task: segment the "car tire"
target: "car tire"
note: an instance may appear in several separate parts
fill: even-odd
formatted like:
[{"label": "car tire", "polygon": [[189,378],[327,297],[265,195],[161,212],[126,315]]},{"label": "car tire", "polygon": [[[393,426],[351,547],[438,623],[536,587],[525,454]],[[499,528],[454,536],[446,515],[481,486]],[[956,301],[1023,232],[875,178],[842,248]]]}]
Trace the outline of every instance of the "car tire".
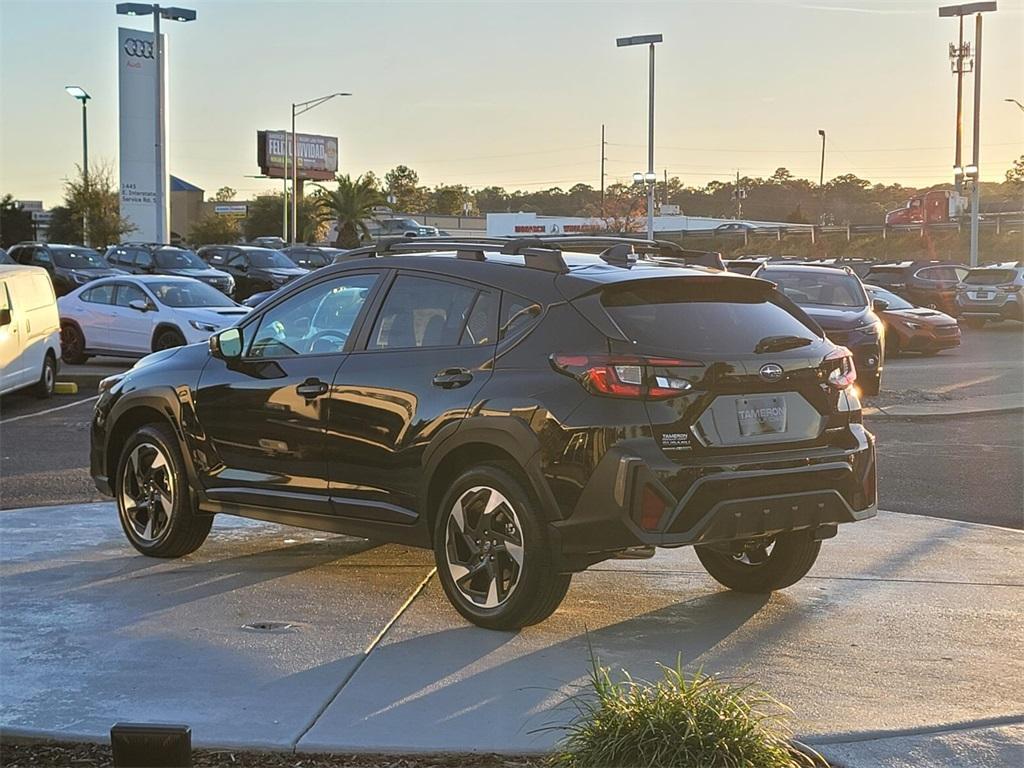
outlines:
[{"label": "car tire", "polygon": [[516,466],[500,463],[474,466],[454,479],[437,512],[434,527],[434,550],[438,576],[449,600],[464,618],[481,627],[497,630],[514,630],[540,622],[552,614],[564,599],[571,581],[571,574],[557,572],[552,542],[538,502]]},{"label": "car tire", "polygon": [[119,520],[126,536],[134,548],[144,555],[163,558],[175,558],[190,554],[200,547],[207,537],[212,526],[213,516],[199,513],[187,477],[187,473],[177,440],[169,426],[149,423],[136,430],[125,443],[118,462],[114,485]]},{"label": "car tire", "polygon": [[165,329],[158,332],[155,337],[153,343],[152,348],[154,352],[186,345],[186,341],[181,332],[176,329]]},{"label": "car tire", "polygon": [[877,396],[880,391],[881,374],[875,374],[861,381],[857,380],[860,384],[861,392],[864,396]]},{"label": "car tire", "polygon": [[701,563],[712,577],[721,584],[735,591],[750,593],[767,593],[791,586],[804,577],[815,563],[822,543],[812,538],[810,531],[798,531],[777,535],[769,552],[765,551],[763,557],[759,549],[755,555],[746,550],[739,555],[712,545],[695,546],[695,551]]},{"label": "car tire", "polygon": [[75,365],[86,363],[90,356],[85,354],[85,336],[77,325],[70,323],[65,323],[61,328],[61,358],[66,364]]},{"label": "car tire", "polygon": [[48,399],[53,395],[56,379],[57,368],[56,359],[53,353],[48,351],[45,356],[39,380],[34,386],[32,390],[33,394],[38,398],[43,399]]}]

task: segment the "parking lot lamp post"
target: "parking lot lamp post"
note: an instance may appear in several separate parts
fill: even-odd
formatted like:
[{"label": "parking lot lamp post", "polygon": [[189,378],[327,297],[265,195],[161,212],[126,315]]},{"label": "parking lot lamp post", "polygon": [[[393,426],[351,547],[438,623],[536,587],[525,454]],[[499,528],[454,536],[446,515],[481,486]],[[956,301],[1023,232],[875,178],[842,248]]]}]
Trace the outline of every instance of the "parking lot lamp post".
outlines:
[{"label": "parking lot lamp post", "polygon": [[[82,110],[82,136],[83,158],[82,168],[84,189],[88,194],[89,184],[88,148],[87,123],[87,102],[91,98],[87,92],[79,86],[69,86],[64,87],[67,93],[81,102]],[[88,208],[86,204],[83,208],[83,245],[89,245],[88,220]]]},{"label": "parking lot lamp post", "polygon": [[654,110],[655,82],[655,44],[662,42],[664,37],[660,34],[645,35],[617,38],[616,43],[617,47],[625,47],[637,45],[649,45],[649,93],[648,126],[648,168],[643,180],[648,184],[647,195],[647,239],[654,239],[654,194],[657,177],[654,168]]},{"label": "parking lot lamp post", "polygon": [[164,166],[165,149],[164,142],[165,131],[164,86],[160,23],[161,19],[184,22],[194,21],[197,15],[195,10],[176,7],[167,7],[156,4],[140,3],[117,3],[116,10],[119,15],[140,16],[153,15],[153,40],[154,62],[157,74],[155,91],[156,103],[155,152],[155,199],[158,210],[157,222],[156,241],[162,243],[169,241],[169,212],[166,193],[166,170]]},{"label": "parking lot lamp post", "polygon": [[1009,102],[1015,104],[1024,112],[1024,105],[1018,100],[1014,98],[1005,98],[1004,101]]},{"label": "parking lot lamp post", "polygon": [[[300,103],[292,103],[291,122],[291,159],[292,181],[292,223],[290,243],[294,244],[298,242],[298,191],[297,180],[298,172],[297,142],[295,126],[297,116],[303,114],[336,97],[347,97],[353,94],[345,92],[337,92],[315,99]],[[288,153],[286,150],[286,164]]]}]

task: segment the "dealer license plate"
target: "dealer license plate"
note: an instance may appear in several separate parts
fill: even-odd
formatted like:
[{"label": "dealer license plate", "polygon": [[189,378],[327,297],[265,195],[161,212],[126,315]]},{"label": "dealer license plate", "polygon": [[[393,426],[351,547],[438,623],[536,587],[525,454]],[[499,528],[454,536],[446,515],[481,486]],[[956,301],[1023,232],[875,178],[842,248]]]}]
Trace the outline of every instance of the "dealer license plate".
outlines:
[{"label": "dealer license plate", "polygon": [[766,434],[781,433],[786,431],[786,405],[785,398],[781,396],[737,398],[736,405],[739,430],[742,436],[754,436]]}]

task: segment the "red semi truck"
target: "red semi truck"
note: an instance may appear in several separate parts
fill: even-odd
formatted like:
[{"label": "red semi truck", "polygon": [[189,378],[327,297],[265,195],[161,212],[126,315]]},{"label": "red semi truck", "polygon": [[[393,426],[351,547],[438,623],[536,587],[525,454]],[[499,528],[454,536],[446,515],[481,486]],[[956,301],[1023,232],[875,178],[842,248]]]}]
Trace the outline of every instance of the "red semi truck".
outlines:
[{"label": "red semi truck", "polygon": [[932,190],[915,196],[909,199],[903,207],[886,213],[885,220],[886,225],[904,225],[941,223],[955,221],[961,211],[960,198],[954,190]]}]

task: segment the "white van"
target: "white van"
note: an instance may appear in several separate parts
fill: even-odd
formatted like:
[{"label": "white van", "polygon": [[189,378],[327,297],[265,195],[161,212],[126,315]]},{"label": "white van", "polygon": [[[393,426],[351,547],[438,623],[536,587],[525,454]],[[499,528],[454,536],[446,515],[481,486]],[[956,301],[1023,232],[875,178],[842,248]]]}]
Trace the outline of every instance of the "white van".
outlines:
[{"label": "white van", "polygon": [[53,393],[60,355],[60,328],[58,311],[53,287],[48,273],[42,268],[17,265],[0,265],[0,396],[30,386],[38,397],[47,398]]}]

